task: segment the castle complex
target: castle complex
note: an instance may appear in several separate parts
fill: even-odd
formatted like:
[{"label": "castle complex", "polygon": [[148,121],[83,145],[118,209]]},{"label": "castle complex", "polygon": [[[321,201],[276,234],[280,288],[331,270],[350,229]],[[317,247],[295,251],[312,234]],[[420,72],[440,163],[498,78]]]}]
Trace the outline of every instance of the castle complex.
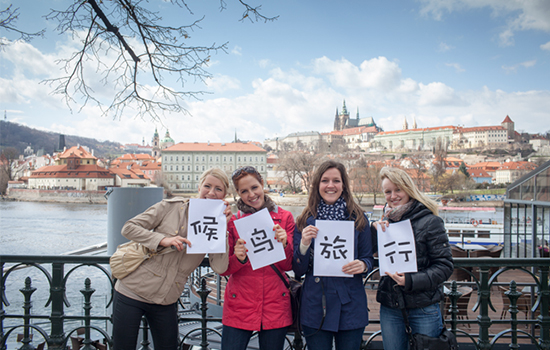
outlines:
[{"label": "castle complex", "polygon": [[520,139],[520,135],[514,130],[514,122],[507,115],[500,125],[475,127],[449,126],[418,128],[414,118],[410,127],[405,117],[402,129],[393,131],[384,131],[377,125],[372,117],[360,118],[358,108],[356,118],[351,118],[344,100],[341,112],[336,111],[333,132],[323,133],[314,131],[308,132],[292,133],[285,137],[265,140],[264,144],[275,150],[283,150],[304,148],[310,150],[320,149],[323,143],[328,144],[335,142],[340,142],[346,145],[348,149],[353,149],[369,151],[429,151],[437,147],[442,147],[448,149],[464,149],[484,147],[503,147]]}]

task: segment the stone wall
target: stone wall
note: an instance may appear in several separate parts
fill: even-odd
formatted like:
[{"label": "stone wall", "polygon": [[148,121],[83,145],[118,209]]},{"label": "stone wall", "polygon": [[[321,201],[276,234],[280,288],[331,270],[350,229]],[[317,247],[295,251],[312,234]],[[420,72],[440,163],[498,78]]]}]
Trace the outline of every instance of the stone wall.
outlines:
[{"label": "stone wall", "polygon": [[11,199],[22,201],[53,202],[84,203],[108,203],[104,195],[106,191],[89,191],[67,190],[50,190],[28,189],[8,189],[7,197]]}]

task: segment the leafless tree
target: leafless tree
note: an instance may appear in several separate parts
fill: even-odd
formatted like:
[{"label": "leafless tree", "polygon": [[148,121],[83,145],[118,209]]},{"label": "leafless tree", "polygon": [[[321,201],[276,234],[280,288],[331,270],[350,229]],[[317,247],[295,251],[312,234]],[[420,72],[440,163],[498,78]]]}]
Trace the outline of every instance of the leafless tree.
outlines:
[{"label": "leafless tree", "polygon": [[366,181],[367,177],[366,174],[368,170],[368,166],[366,160],[363,158],[358,159],[360,160],[355,161],[354,165],[348,168],[349,177],[354,197],[360,205],[366,192]]},{"label": "leafless tree", "polygon": [[[0,27],[7,31],[17,33],[19,36],[18,40],[29,41],[35,37],[43,36],[45,29],[34,33],[29,33],[19,29],[16,27],[16,23],[19,17],[19,8],[14,8],[11,4],[5,9],[0,11]],[[5,45],[9,43],[5,38],[0,37],[0,48]]]},{"label": "leafless tree", "polygon": [[0,193],[5,194],[7,188],[8,182],[14,180],[14,168],[12,163],[18,158],[18,152],[16,148],[12,147],[5,147],[0,154]]},{"label": "leafless tree", "polygon": [[[154,3],[141,0],[116,0],[108,1],[86,0],[75,0],[66,10],[52,10],[45,18],[59,22],[57,29],[60,33],[67,33],[82,41],[81,49],[60,62],[64,68],[64,75],[44,82],[53,87],[55,93],[62,95],[69,107],[78,106],[82,108],[88,104],[94,104],[101,108],[102,112],[115,118],[120,118],[125,110],[133,111],[139,117],[149,116],[158,121],[164,112],[187,113],[183,101],[187,99],[199,98],[205,91],[192,91],[186,86],[190,81],[203,82],[212,75],[207,70],[211,54],[221,51],[226,52],[227,43],[202,46],[190,45],[190,32],[200,28],[202,18],[191,20],[185,25],[171,26],[165,23],[159,13],[152,10]],[[239,21],[273,21],[278,17],[265,17],[260,11],[262,6],[252,7],[242,0],[237,0],[245,9]],[[194,15],[186,0],[169,0],[168,3],[190,15]],[[93,83],[98,80],[98,74],[105,87],[114,89],[111,95],[93,88]],[[227,5],[224,0],[220,0],[219,6],[222,11]],[[179,85],[181,88],[173,88],[172,83]]]},{"label": "leafless tree", "polygon": [[369,163],[365,173],[365,191],[369,193],[373,193],[374,198],[373,199],[375,205],[376,203],[377,194],[382,192],[382,186],[380,178],[380,171],[384,165],[383,163],[379,162],[375,162],[373,163]]},{"label": "leafless tree", "polygon": [[299,192],[301,191],[302,186],[309,191],[311,184],[311,175],[316,164],[318,164],[319,156],[308,152],[288,152],[280,155],[279,158],[279,170],[285,173],[285,178],[294,191]]}]

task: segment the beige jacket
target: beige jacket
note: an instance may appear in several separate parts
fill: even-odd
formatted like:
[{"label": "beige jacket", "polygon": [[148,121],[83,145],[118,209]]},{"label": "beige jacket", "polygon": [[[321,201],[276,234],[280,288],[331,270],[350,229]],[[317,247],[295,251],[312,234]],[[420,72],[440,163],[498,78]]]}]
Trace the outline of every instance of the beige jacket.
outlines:
[{"label": "beige jacket", "polygon": [[[204,254],[187,254],[185,249],[180,252],[176,251],[156,256],[142,263],[136,270],[117,282],[115,289],[128,297],[155,304],[166,305],[175,303],[181,295],[188,277],[199,265],[204,258]],[[188,210],[188,200],[180,197],[164,200],[152,206],[142,213],[127,221],[122,229],[122,235],[129,239],[142,244],[154,252],[161,249],[172,249],[159,247],[159,243],[163,238],[178,235],[187,238]],[[217,273],[222,273],[226,271],[228,264],[228,251],[226,242],[226,253],[209,254],[211,268]]]}]

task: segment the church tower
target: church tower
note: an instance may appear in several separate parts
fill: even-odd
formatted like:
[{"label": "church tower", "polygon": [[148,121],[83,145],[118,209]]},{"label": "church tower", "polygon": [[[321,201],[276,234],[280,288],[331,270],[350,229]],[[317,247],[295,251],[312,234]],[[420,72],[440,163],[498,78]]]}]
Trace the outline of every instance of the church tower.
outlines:
[{"label": "church tower", "polygon": [[408,125],[406,117],[404,117],[403,128],[403,130],[408,130]]},{"label": "church tower", "polygon": [[334,125],[334,131],[339,131],[344,130],[349,119],[349,112],[348,112],[346,107],[345,100],[344,99],[343,104],[342,112],[338,113],[338,109],[337,108],[336,113]]},{"label": "church tower", "polygon": [[507,139],[509,140],[513,140],[515,135],[515,132],[514,123],[508,115],[507,115],[503,122],[501,124],[507,131]]},{"label": "church tower", "polygon": [[152,139],[152,148],[151,155],[156,159],[158,159],[159,158],[161,154],[160,154],[159,135],[157,129],[158,128],[155,128],[155,132]]},{"label": "church tower", "polygon": [[417,129],[417,125],[415,117],[413,117],[413,120],[412,129]]}]

